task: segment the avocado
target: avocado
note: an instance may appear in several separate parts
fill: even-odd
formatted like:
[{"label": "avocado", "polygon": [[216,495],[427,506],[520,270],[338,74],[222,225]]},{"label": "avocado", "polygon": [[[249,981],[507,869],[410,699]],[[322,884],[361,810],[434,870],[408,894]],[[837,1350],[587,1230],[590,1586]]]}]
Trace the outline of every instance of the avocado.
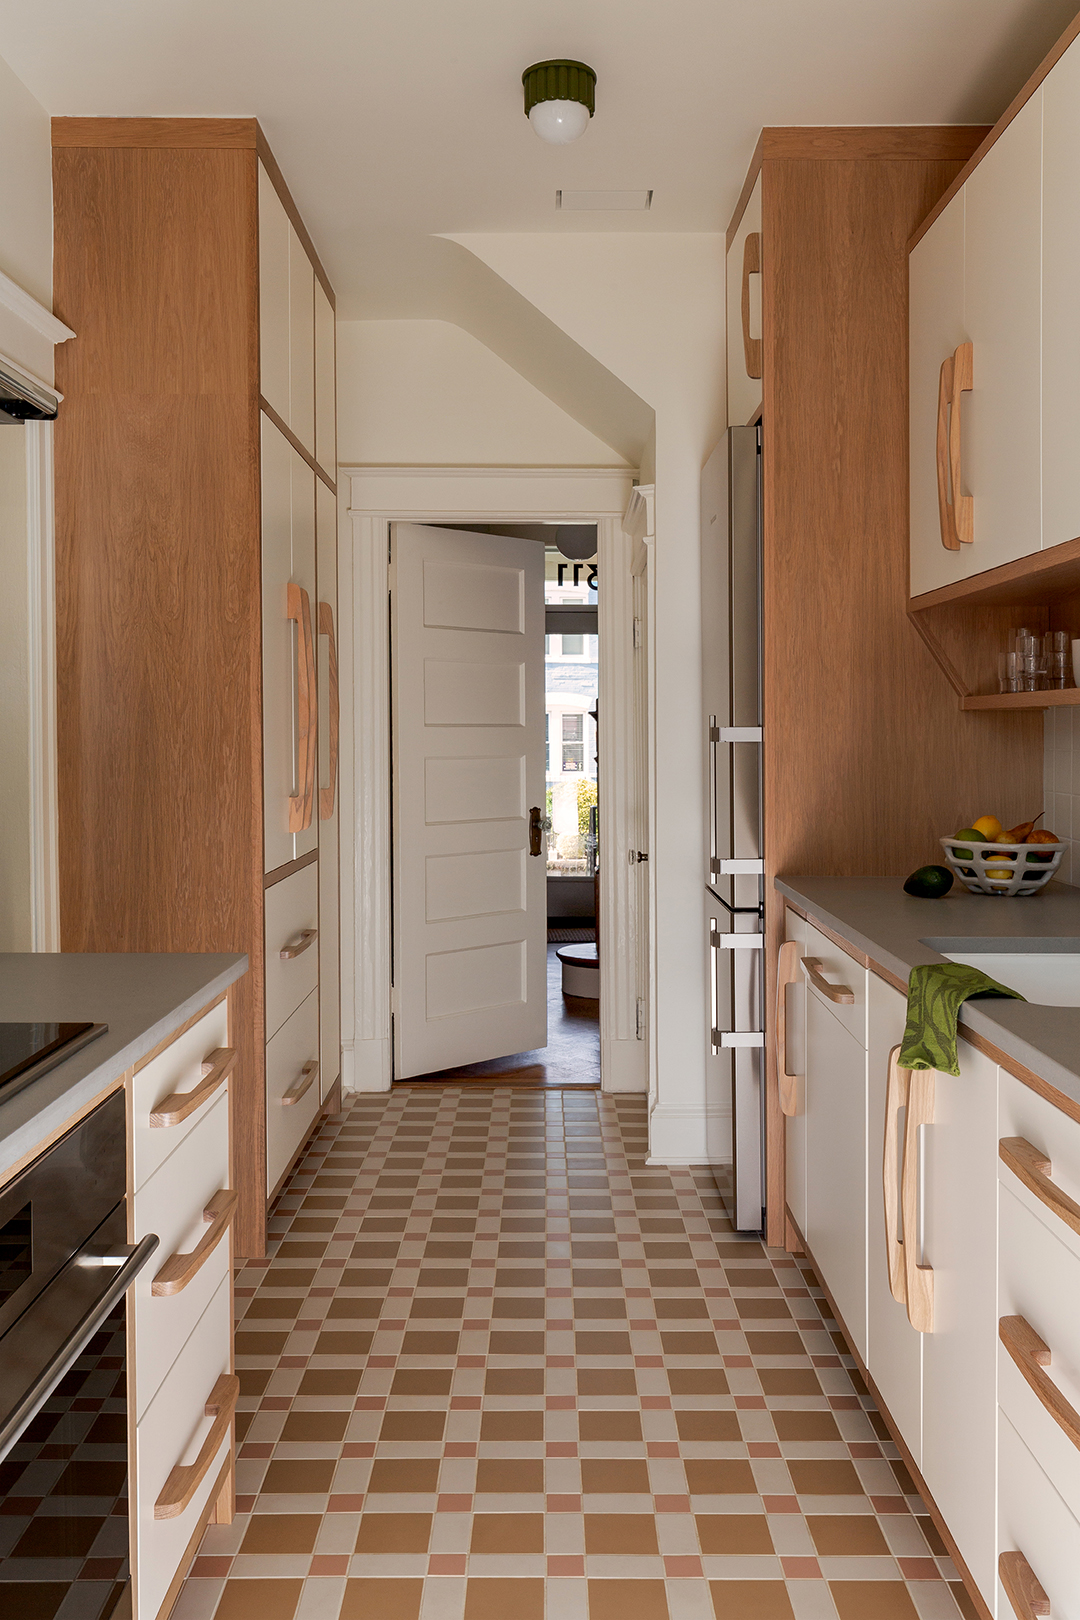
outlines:
[{"label": "avocado", "polygon": [[922,898],[940,898],[947,894],[952,887],[954,880],[953,875],[946,867],[939,865],[927,865],[918,869],[909,876],[903,886],[906,893]]}]

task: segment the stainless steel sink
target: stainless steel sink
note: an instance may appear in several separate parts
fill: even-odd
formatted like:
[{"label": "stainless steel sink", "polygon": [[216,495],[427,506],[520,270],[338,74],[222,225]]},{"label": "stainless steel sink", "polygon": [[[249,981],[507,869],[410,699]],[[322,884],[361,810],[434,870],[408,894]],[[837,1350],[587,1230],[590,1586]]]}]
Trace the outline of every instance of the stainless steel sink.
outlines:
[{"label": "stainless steel sink", "polygon": [[1080,1006],[1080,938],[1061,937],[1044,939],[1019,937],[928,937],[921,942],[951,960],[976,967],[1035,1004],[1049,1006]]}]

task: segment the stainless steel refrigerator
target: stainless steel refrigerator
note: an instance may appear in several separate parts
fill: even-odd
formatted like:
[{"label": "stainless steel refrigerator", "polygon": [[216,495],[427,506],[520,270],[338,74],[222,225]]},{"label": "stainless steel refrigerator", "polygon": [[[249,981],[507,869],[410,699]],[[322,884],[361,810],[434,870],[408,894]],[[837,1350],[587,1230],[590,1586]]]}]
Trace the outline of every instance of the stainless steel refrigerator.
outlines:
[{"label": "stainless steel refrigerator", "polygon": [[757,426],[730,428],[705,466],[702,477],[702,623],[708,849],[705,883],[708,970],[711,998],[707,1066],[707,1109],[710,1161],[733,1223],[739,1231],[760,1232],[764,1226],[764,1095],[765,1089],[761,698],[761,430]]}]

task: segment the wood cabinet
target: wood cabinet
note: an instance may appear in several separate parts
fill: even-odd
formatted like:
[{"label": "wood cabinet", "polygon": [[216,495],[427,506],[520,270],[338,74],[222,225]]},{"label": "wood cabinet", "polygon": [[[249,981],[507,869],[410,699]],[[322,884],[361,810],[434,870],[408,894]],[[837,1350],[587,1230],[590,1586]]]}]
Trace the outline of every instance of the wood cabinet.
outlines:
[{"label": "wood cabinet", "polygon": [[[264,1253],[266,1205],[340,1077],[336,795],[328,793],[336,766],[336,684],[330,629],[337,615],[334,295],[300,216],[255,120],[59,119],[54,121],[55,298],[81,334],[60,362],[66,410],[56,432],[61,938],[65,951],[246,951],[252,968],[237,991],[232,1082],[240,1254]],[[314,986],[280,1018],[268,1002],[264,952],[276,932],[274,887],[308,864],[318,941],[300,976],[317,967]],[[267,1037],[278,1043],[272,1077],[267,1072]]]},{"label": "wood cabinet", "polygon": [[741,218],[728,243],[726,264],[728,420],[730,425],[744,425],[753,421],[762,406],[762,388],[761,291],[762,283],[762,182],[760,172],[753,184]]}]

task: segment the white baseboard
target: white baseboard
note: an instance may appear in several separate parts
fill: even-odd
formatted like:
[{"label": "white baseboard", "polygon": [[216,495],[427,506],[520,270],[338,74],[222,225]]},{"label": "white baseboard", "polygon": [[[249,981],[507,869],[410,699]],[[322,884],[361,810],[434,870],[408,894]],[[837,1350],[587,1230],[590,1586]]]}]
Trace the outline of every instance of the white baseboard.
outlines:
[{"label": "white baseboard", "polygon": [[650,1113],[649,1152],[649,1163],[688,1165],[709,1163],[708,1143],[709,1139],[708,1114],[704,1108],[677,1108],[658,1104]]},{"label": "white baseboard", "polygon": [[646,1093],[648,1088],[647,1059],[647,1047],[643,1041],[610,1039],[603,1042],[601,1049],[601,1085],[604,1093]]},{"label": "white baseboard", "polygon": [[357,1040],[349,1047],[343,1047],[343,1084],[347,1084],[349,1089],[358,1093],[390,1091],[392,1078],[391,1043],[389,1038],[375,1038],[366,1040]]}]

